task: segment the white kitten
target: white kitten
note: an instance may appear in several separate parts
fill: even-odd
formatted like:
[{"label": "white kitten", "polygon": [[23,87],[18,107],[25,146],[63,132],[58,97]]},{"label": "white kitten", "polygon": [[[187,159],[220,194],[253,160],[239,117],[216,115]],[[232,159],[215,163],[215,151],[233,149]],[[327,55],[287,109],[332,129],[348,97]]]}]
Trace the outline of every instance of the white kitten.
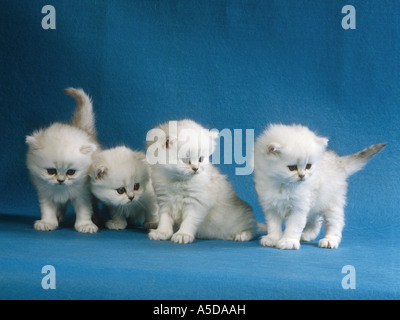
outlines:
[{"label": "white kitten", "polygon": [[[259,201],[264,211],[267,222],[268,235],[261,237],[261,246],[275,246],[280,249],[300,249],[300,240],[311,241],[315,239],[320,231],[322,220],[325,226],[325,235],[319,242],[319,247],[328,248],[337,248],[341,240],[344,223],[344,207],[346,202],[347,182],[348,177],[362,168],[372,156],[382,150],[385,144],[374,145],[358,153],[340,158],[334,151],[326,151],[328,139],[319,137],[307,128],[299,125],[270,125],[258,138],[255,145],[254,181]],[[282,233],[282,224],[285,219],[285,229]]]},{"label": "white kitten", "polygon": [[125,229],[129,220],[134,224],[141,225],[148,229],[157,227],[158,221],[156,197],[150,179],[149,168],[145,158],[145,154],[141,152],[135,152],[123,146],[102,151],[94,155],[91,172],[91,188],[94,195],[109,208],[111,219],[105,223],[107,228],[116,230]]},{"label": "white kitten", "polygon": [[[158,139],[154,143],[148,141],[148,148],[147,159],[152,156],[150,150],[156,153],[158,158],[166,160],[166,162],[153,164],[151,172],[152,179],[159,206],[159,225],[157,229],[150,231],[149,238],[153,240],[171,240],[176,243],[192,243],[195,238],[206,239],[217,239],[243,241],[247,241],[253,238],[256,232],[257,225],[251,207],[237,196],[231,185],[221,173],[209,161],[210,155],[214,152],[217,135],[205,129],[198,124],[190,120],[182,120],[162,124],[154,130],[159,133]],[[157,151],[153,148],[157,141],[158,146]],[[174,233],[175,226],[178,230]]]},{"label": "white kitten", "polygon": [[34,222],[34,228],[38,230],[49,231],[57,228],[66,211],[67,203],[71,203],[76,213],[75,229],[80,232],[92,233],[97,232],[98,228],[91,220],[93,214],[88,172],[91,162],[92,155],[98,148],[94,126],[94,117],[90,98],[80,89],[69,88],[64,91],[76,100],[77,106],[70,124],[55,123],[47,128],[36,131],[30,136],[25,137],[29,147],[26,162],[33,183],[37,189],[41,211],[41,220]]}]

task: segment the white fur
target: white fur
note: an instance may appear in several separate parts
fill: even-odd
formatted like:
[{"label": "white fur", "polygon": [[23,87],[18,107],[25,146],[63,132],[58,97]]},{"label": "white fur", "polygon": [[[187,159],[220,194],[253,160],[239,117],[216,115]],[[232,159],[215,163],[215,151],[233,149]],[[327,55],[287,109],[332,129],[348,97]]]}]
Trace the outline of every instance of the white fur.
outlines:
[{"label": "white fur", "polygon": [[[169,133],[169,123],[162,124],[158,128],[165,132],[166,140],[162,148],[158,152],[170,153],[178,155],[177,163],[159,163],[152,166],[151,175],[159,206],[159,215],[160,219],[158,228],[150,231],[149,238],[153,240],[171,240],[176,243],[192,243],[195,238],[206,239],[217,239],[243,241],[247,241],[253,238],[256,232],[256,222],[251,207],[237,196],[228,180],[208,161],[215,148],[215,135],[191,120],[182,120],[177,122],[177,130]],[[181,133],[189,129],[190,133],[181,138]]]},{"label": "white fur", "polygon": [[[55,123],[50,127],[36,131],[30,136],[25,137],[29,148],[26,161],[33,183],[37,189],[41,211],[41,220],[34,222],[34,228],[38,230],[49,231],[57,228],[66,211],[67,203],[71,203],[76,213],[75,229],[80,232],[92,233],[97,232],[98,228],[91,220],[93,214],[88,172],[91,162],[92,154],[98,149],[98,145],[91,132],[87,132],[83,129],[69,124]],[[84,91],[70,88],[68,94],[72,92],[77,95],[85,95]],[[78,102],[77,109],[87,110],[92,108],[91,104],[82,107]],[[56,174],[49,174],[47,169],[56,169]],[[88,112],[86,116],[91,116],[93,112]]]},{"label": "white fur", "polygon": [[[158,221],[157,213],[158,209],[154,192],[151,182],[149,172],[149,168],[146,162],[144,153],[133,151],[123,146],[111,149],[102,151],[94,155],[91,171],[91,187],[93,194],[109,208],[111,219],[105,223],[109,229],[125,229],[129,220],[134,224],[141,225],[148,229],[157,227]],[[120,194],[117,190],[124,187],[125,192]],[[135,191],[135,183],[137,187]]]},{"label": "white fur", "polygon": [[[280,249],[300,249],[300,240],[307,241],[313,241],[318,235],[323,221],[325,225],[325,235],[319,242],[319,246],[325,248],[337,248],[342,238],[342,230],[344,226],[344,208],[346,201],[347,179],[350,174],[360,170],[371,156],[382,149],[384,145],[373,146],[355,155],[344,157],[340,157],[332,151],[325,151],[328,139],[319,137],[307,128],[299,125],[270,125],[258,138],[255,145],[254,167],[254,179],[259,201],[264,211],[267,222],[268,235],[261,237],[261,246],[274,246]],[[289,170],[289,166],[297,166],[296,170]],[[281,228],[285,220],[285,228],[284,233]]]}]

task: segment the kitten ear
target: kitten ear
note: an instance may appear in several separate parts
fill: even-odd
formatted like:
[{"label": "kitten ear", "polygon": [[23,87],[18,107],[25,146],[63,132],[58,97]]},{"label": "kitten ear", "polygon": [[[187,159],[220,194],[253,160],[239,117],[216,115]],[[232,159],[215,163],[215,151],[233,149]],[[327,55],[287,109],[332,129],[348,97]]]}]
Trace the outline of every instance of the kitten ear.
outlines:
[{"label": "kitten ear", "polygon": [[281,146],[277,143],[270,143],[269,145],[268,143],[266,150],[267,154],[274,155],[279,155],[281,152]]},{"label": "kitten ear", "polygon": [[88,145],[84,145],[79,149],[81,153],[82,153],[86,155],[92,154],[93,153],[97,150],[97,146],[94,144],[86,144]]},{"label": "kitten ear", "polygon": [[95,178],[96,180],[100,180],[104,177],[107,172],[107,168],[103,166],[102,166],[98,168],[97,168],[95,172]]},{"label": "kitten ear", "polygon": [[34,136],[26,136],[26,140],[25,141],[32,150],[37,150],[41,148],[41,144],[40,146],[38,139]]},{"label": "kitten ear", "polygon": [[317,140],[318,143],[324,147],[326,147],[328,145],[328,141],[330,141],[326,138],[322,137],[318,137]]},{"label": "kitten ear", "polygon": [[163,148],[168,149],[176,143],[177,139],[174,139],[170,137],[167,137],[163,145]]}]

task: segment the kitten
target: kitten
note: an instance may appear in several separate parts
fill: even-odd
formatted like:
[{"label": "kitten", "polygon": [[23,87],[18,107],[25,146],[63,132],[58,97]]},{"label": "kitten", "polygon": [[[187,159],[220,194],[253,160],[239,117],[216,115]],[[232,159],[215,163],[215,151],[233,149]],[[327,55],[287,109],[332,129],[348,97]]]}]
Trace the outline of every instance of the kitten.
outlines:
[{"label": "kitten", "polygon": [[[147,156],[148,162],[151,155],[149,150],[153,150],[156,143],[160,146],[156,151],[158,158],[166,160],[152,165],[151,176],[159,206],[159,227],[149,232],[149,239],[154,240],[170,240],[176,243],[192,243],[195,238],[204,239],[219,239],[226,240],[247,241],[253,238],[256,232],[257,224],[251,207],[239,198],[226,178],[209,162],[209,158],[215,149],[217,134],[210,132],[192,120],[182,120],[162,124],[154,130],[159,133],[158,140],[148,142]],[[178,229],[174,234],[174,227]]]},{"label": "kitten", "polygon": [[67,204],[71,203],[76,213],[75,229],[80,232],[92,233],[97,232],[98,228],[91,220],[93,211],[92,206],[92,197],[90,191],[88,171],[91,163],[92,154],[99,148],[96,138],[93,109],[91,99],[80,89],[69,88],[64,91],[76,100],[77,104],[72,120],[69,124],[55,123],[45,129],[41,129],[26,137],[28,148],[26,162],[33,183],[37,190],[41,212],[41,219],[34,222],[34,226],[36,230],[48,231],[56,229],[66,212]]},{"label": "kitten", "polygon": [[111,219],[106,222],[106,227],[110,229],[120,230],[125,229],[129,220],[134,224],[138,225],[142,225],[146,228],[156,228],[158,223],[158,217],[157,213],[158,209],[155,194],[150,179],[149,168],[146,162],[145,154],[141,152],[135,152],[123,146],[102,151],[94,155],[91,171],[91,189],[94,195],[109,208]]},{"label": "kitten", "polygon": [[[300,249],[300,240],[311,241],[315,239],[319,233],[323,220],[325,227],[325,235],[319,242],[319,247],[326,248],[337,248],[342,238],[342,230],[344,226],[344,207],[346,202],[347,178],[352,174],[362,169],[369,159],[384,148],[385,144],[378,144],[352,155],[340,157],[332,151],[326,151],[328,139],[316,135],[306,127],[299,125],[288,126],[276,124],[268,127],[258,138],[255,145],[254,181],[259,201],[264,211],[267,222],[268,235],[261,237],[261,246],[275,246],[280,249]],[[285,219],[285,229],[282,234],[282,224]]]}]

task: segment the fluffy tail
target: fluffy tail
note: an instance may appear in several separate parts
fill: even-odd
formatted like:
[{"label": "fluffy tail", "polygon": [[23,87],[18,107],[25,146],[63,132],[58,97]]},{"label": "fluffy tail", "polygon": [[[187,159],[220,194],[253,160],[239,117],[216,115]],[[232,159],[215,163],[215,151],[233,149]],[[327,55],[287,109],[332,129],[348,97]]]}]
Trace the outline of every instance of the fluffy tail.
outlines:
[{"label": "fluffy tail", "polygon": [[72,118],[70,124],[83,130],[93,137],[96,137],[95,123],[95,119],[93,111],[92,101],[86,93],[81,89],[71,88],[67,88],[63,90],[66,94],[72,97],[76,100],[76,108]]},{"label": "fluffy tail", "polygon": [[342,157],[340,159],[344,168],[349,176],[362,169],[368,161],[371,158],[385,147],[386,143],[383,143],[379,144],[373,145],[357,153],[350,155]]}]

